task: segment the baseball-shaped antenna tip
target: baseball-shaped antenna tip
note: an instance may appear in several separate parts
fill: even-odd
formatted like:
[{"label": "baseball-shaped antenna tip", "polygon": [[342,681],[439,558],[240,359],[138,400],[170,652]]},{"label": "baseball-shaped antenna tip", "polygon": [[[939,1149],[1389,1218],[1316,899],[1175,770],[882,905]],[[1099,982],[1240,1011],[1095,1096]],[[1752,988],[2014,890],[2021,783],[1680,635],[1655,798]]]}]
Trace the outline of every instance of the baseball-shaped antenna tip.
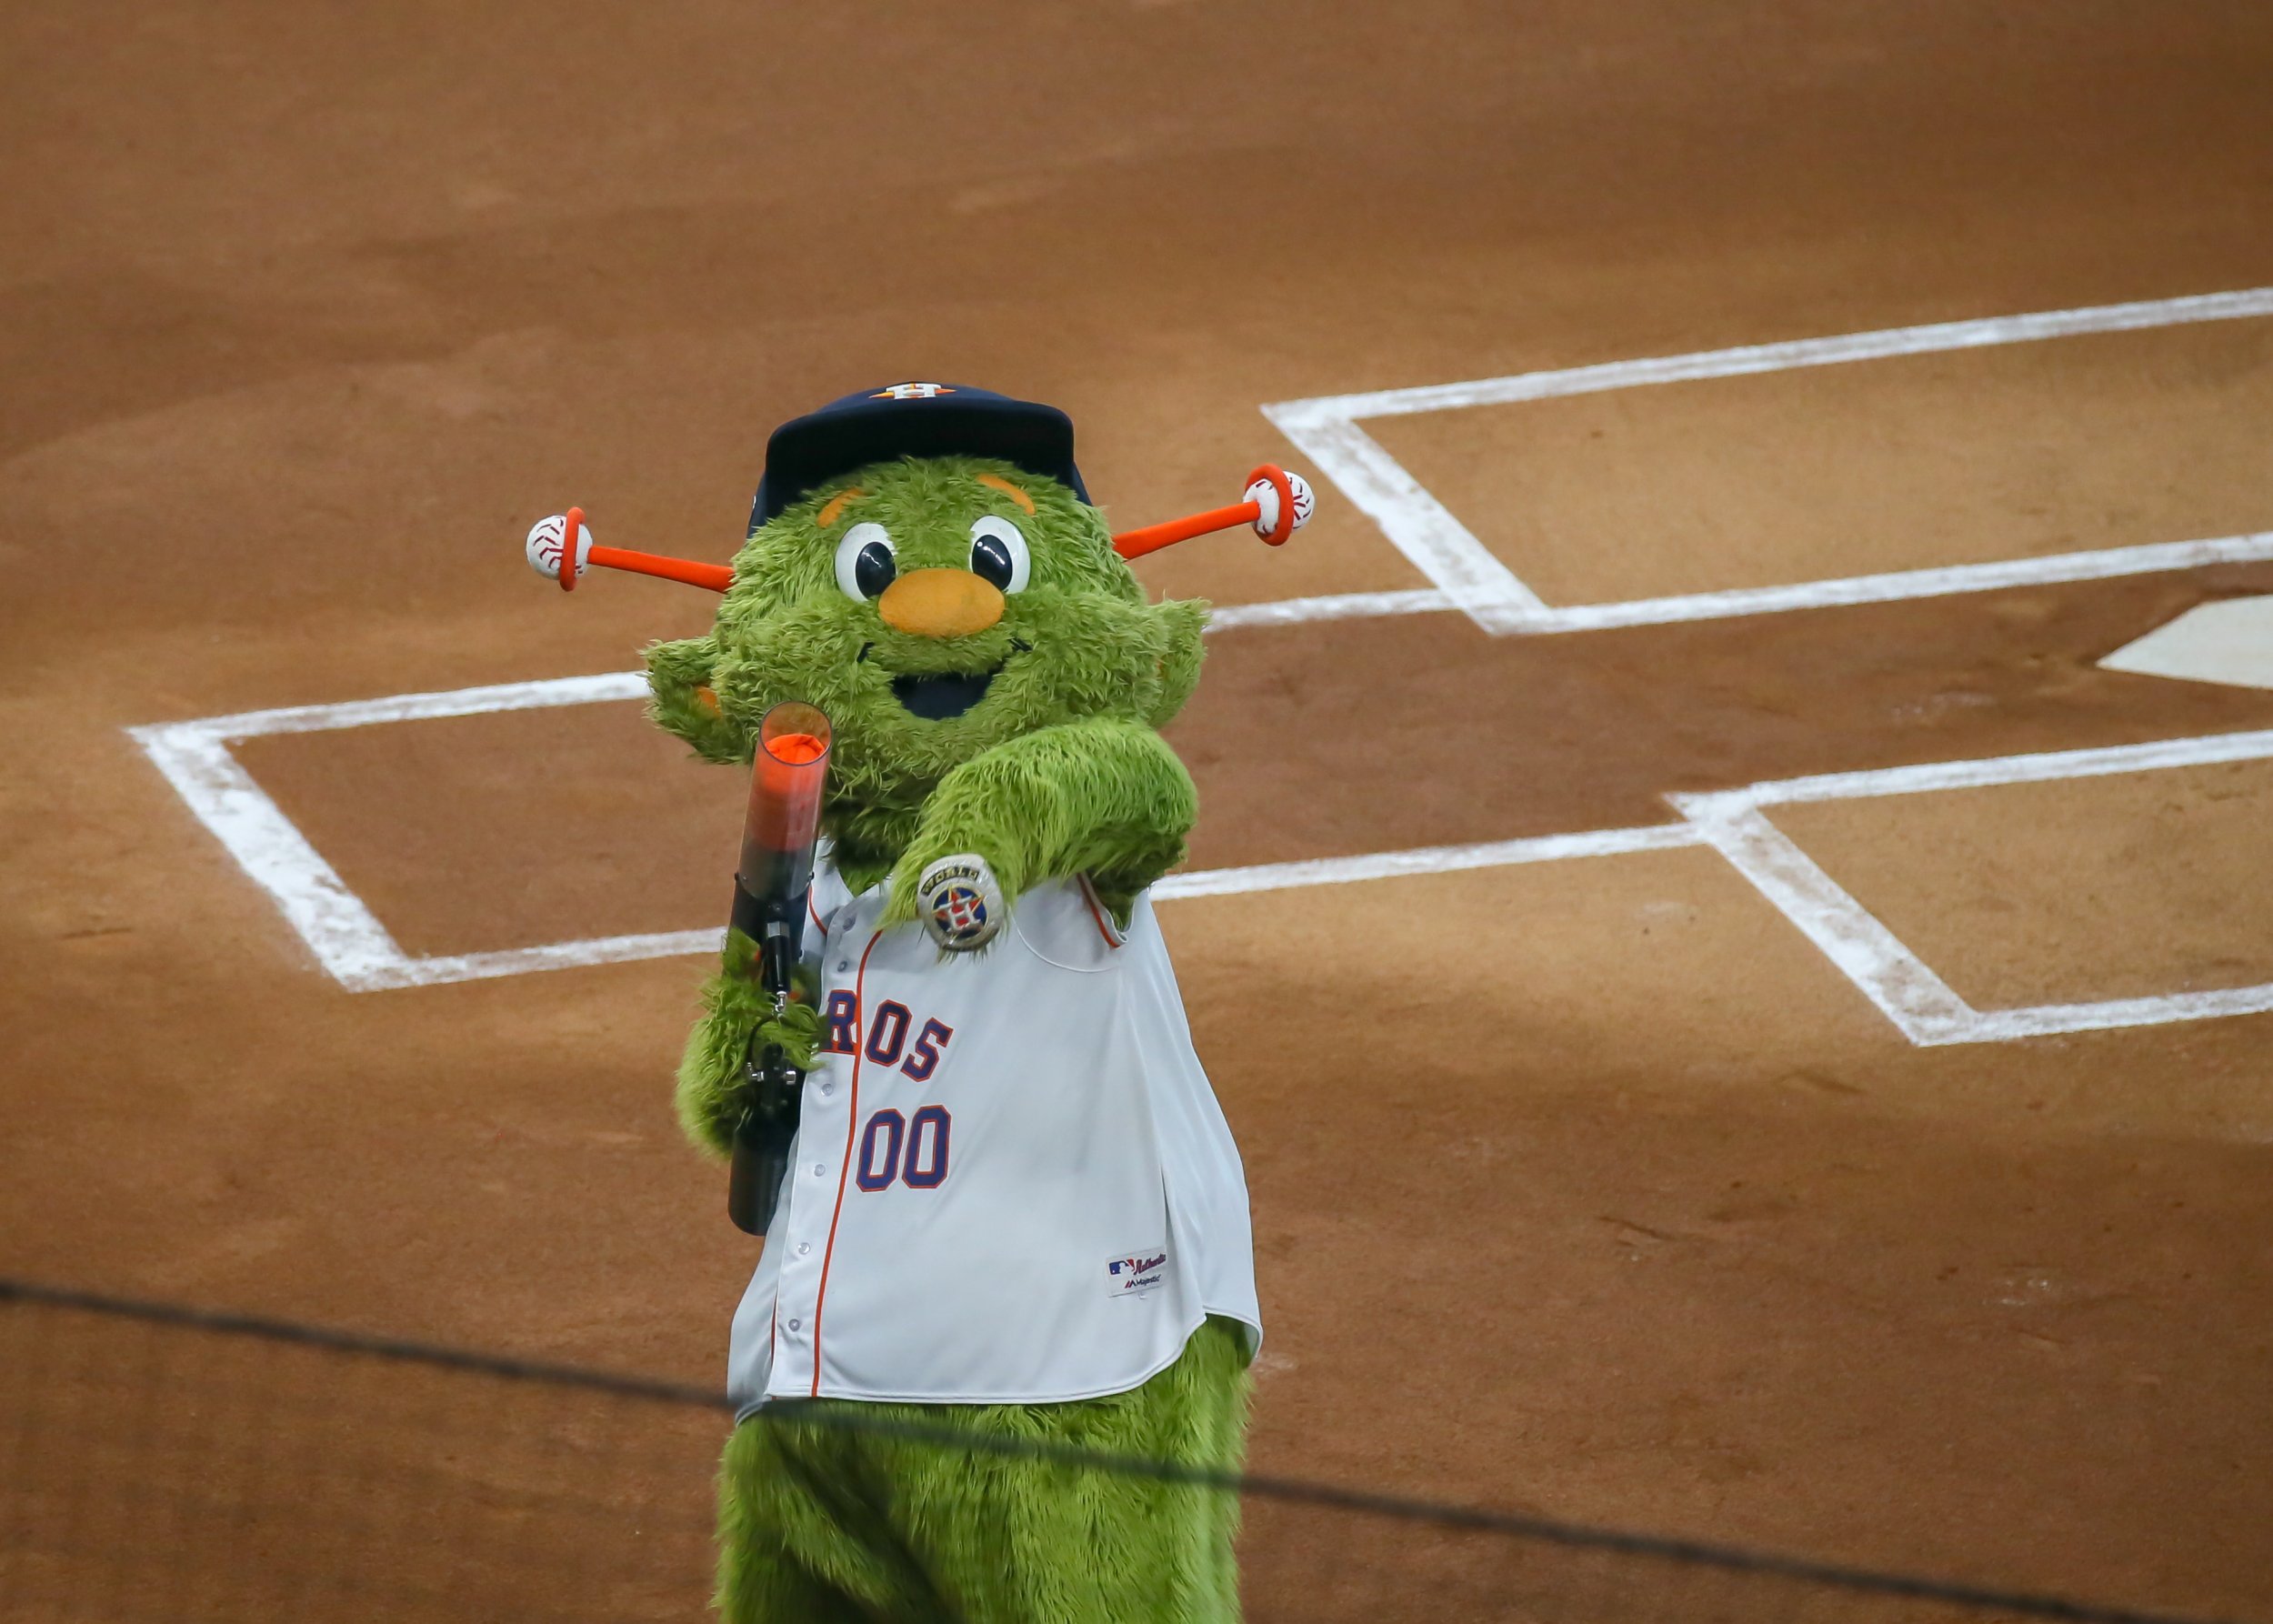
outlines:
[{"label": "baseball-shaped antenna tip", "polygon": [[[1280,545],[1309,521],[1315,507],[1315,494],[1303,476],[1271,464],[1257,469],[1243,495],[1243,500],[1255,503],[1258,511],[1253,526],[1257,535],[1271,546]],[[1282,501],[1282,481],[1286,498]]]},{"label": "baseball-shaped antenna tip", "polygon": [[[546,579],[557,582],[561,579],[563,560],[566,554],[566,538],[569,525],[567,515],[556,515],[543,518],[528,531],[525,546],[525,556],[533,569]],[[588,526],[583,524],[579,513],[571,580],[580,579],[588,572],[592,538]]]}]

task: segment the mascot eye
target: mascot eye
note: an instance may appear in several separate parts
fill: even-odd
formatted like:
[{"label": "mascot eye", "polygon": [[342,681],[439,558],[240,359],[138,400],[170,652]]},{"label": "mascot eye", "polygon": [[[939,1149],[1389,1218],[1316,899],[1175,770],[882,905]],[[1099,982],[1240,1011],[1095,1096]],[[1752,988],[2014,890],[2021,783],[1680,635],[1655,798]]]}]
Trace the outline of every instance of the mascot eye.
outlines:
[{"label": "mascot eye", "polygon": [[972,546],[971,570],[1006,595],[1017,592],[1027,584],[1030,575],[1030,558],[1026,541],[1019,530],[1006,519],[990,516],[978,518],[971,526]]},{"label": "mascot eye", "polygon": [[841,589],[856,602],[879,597],[894,580],[896,573],[895,551],[890,536],[881,525],[866,521],[851,527],[838,542],[835,560],[836,579]]}]

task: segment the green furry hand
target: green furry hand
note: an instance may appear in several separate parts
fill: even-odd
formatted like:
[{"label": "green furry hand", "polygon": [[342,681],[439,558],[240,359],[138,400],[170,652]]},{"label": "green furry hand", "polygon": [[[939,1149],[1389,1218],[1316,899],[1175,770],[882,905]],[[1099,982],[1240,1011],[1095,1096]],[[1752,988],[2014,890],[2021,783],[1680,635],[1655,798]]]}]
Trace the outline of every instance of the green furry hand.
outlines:
[{"label": "green furry hand", "polygon": [[721,972],[706,983],[703,997],[706,1014],[690,1033],[678,1071],[675,1104],[683,1130],[698,1147],[722,1157],[730,1153],[734,1134],[750,1100],[745,1068],[746,1055],[778,1045],[791,1068],[808,1071],[821,1038],[821,1015],[810,1003],[792,1002],[776,1016],[770,997],[754,977],[756,946],[746,935],[730,930]]},{"label": "green furry hand", "polygon": [[986,859],[1009,904],[1035,885],[1086,873],[1123,926],[1139,893],[1181,859],[1197,808],[1196,793],[1185,768],[1156,732],[1139,723],[1092,718],[1039,729],[986,750],[949,772],[926,804],[915,836],[892,867],[892,897],[882,923],[887,927],[916,919],[920,905],[916,881],[926,867],[943,857],[969,853]]}]

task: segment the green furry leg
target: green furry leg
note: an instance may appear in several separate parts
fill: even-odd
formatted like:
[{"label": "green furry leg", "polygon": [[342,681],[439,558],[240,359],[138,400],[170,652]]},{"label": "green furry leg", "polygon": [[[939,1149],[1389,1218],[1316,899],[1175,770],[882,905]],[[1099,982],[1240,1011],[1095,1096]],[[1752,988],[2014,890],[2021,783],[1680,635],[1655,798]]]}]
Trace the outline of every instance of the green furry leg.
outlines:
[{"label": "green furry leg", "polygon": [[[795,1410],[739,1426],[728,1442],[721,1474],[719,1609],[727,1624],[846,1619],[924,1620],[928,1624],[1232,1624],[1239,1616],[1234,1550],[1239,1509],[1235,1496],[1122,1475],[794,1422]],[[1241,1464],[1248,1385],[1239,1328],[1212,1318],[1193,1337],[1177,1362],[1135,1391],[1098,1400],[1037,1406],[914,1406],[821,1401],[825,1407],[883,1419],[1231,1470]]]}]

